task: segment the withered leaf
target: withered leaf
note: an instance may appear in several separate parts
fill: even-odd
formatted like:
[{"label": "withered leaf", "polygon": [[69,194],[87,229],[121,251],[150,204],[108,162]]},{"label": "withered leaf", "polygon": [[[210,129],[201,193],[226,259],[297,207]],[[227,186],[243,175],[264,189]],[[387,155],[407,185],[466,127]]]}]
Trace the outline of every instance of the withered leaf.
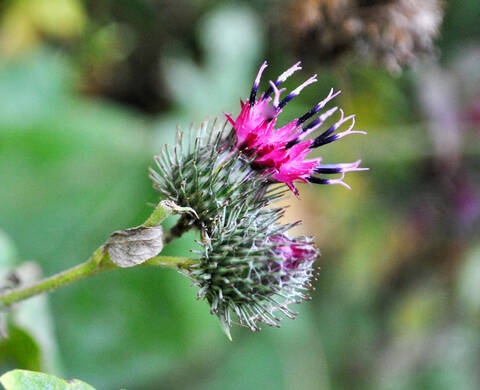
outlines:
[{"label": "withered leaf", "polygon": [[118,266],[124,268],[131,267],[140,264],[153,257],[159,254],[163,248],[163,231],[161,226],[145,227],[147,226],[140,226],[114,232],[105,245],[105,247],[109,254],[112,261]]}]

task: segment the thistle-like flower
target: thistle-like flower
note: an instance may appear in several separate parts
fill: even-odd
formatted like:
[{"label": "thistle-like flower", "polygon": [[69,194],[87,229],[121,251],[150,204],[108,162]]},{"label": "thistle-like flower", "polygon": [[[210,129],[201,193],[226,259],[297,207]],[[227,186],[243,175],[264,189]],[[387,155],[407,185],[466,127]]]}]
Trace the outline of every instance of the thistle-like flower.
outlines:
[{"label": "thistle-like flower", "polygon": [[[316,81],[316,76],[312,77],[281,100],[278,86],[300,67],[298,63],[279,76],[260,97],[256,99],[262,73],[267,66],[264,62],[257,75],[249,99],[242,106],[242,111],[234,121],[229,115],[224,125],[204,123],[193,138],[185,139],[180,131],[172,154],[167,147],[155,159],[157,170],[151,169],[151,177],[157,190],[180,206],[194,209],[195,213],[185,214],[173,230],[177,236],[192,226],[201,230],[199,258],[189,267],[182,270],[199,288],[198,296],[209,301],[212,314],[216,314],[227,334],[235,316],[241,324],[253,330],[259,330],[259,322],[279,327],[278,311],[291,318],[296,315],[287,306],[308,298],[307,291],[314,273],[313,263],[318,254],[309,237],[289,237],[287,233],[293,225],[280,224],[283,209],[268,207],[290,190],[298,195],[295,183],[302,182],[349,185],[343,182],[345,172],[366,169],[359,167],[360,161],[346,164],[321,164],[321,158],[305,159],[310,150],[329,143],[350,134],[365,133],[354,129],[354,116],[344,117],[342,109],[338,120],[315,138],[308,137],[318,129],[337,111],[337,106],[319,114],[329,101],[339,94],[331,90],[328,96],[301,117],[278,129],[274,127],[282,108],[308,85]],[[322,177],[331,174],[339,174],[338,179]],[[348,129],[338,132],[339,127],[348,123]],[[288,186],[272,186],[271,183],[284,183]]]},{"label": "thistle-like flower", "polygon": [[[241,101],[241,112],[235,120],[228,114],[227,118],[232,125],[236,135],[235,148],[249,156],[253,156],[252,166],[269,174],[271,181],[283,182],[298,196],[298,191],[293,183],[298,181],[322,184],[340,184],[346,187],[351,188],[343,181],[345,172],[364,170],[368,168],[359,168],[360,160],[352,163],[328,164],[321,164],[321,158],[305,159],[311,150],[327,144],[351,134],[367,134],[363,131],[354,130],[355,115],[345,117],[343,110],[336,107],[331,108],[306,124],[307,121],[316,115],[333,99],[341,92],[334,93],[332,88],[327,97],[314,106],[308,112],[279,129],[274,128],[278,117],[284,106],[300,93],[307,86],[317,81],[315,74],[291,92],[281,100],[280,96],[284,89],[279,90],[278,86],[297,70],[301,69],[299,62],[280,75],[275,82],[270,81],[270,87],[256,99],[262,74],[267,65],[265,61],[259,71],[253,85],[249,99],[245,103]],[[319,129],[338,109],[341,118],[314,139],[306,138]],[[320,175],[340,174],[340,178],[330,179]],[[343,124],[349,124],[348,128],[341,132],[335,133]]]},{"label": "thistle-like flower", "polygon": [[202,233],[201,251],[192,251],[199,254],[199,260],[187,269],[182,270],[199,288],[198,297],[208,300],[212,313],[217,315],[228,337],[233,315],[238,318],[239,323],[253,330],[259,330],[259,322],[272,326],[279,326],[280,318],[274,313],[279,312],[292,319],[295,315],[287,305],[308,298],[307,293],[313,273],[313,263],[318,254],[310,238],[302,237],[289,238],[287,232],[293,225],[278,224],[283,213],[282,209],[267,207],[286,192],[286,187],[270,187],[269,174],[252,169],[253,157],[249,158],[235,147],[235,135],[232,131],[225,135],[225,128],[214,123],[211,127],[204,123],[193,142],[183,141],[180,133],[172,155],[166,147],[160,156],[156,156],[157,170],[151,170],[151,176],[157,189],[180,206],[193,208],[197,215],[184,214],[179,223],[185,229],[196,226]]},{"label": "thistle-like flower", "polygon": [[246,215],[241,206],[228,215],[226,209],[216,218],[210,236],[204,236],[201,245],[204,250],[198,252],[202,258],[186,273],[199,288],[198,297],[207,299],[211,307],[211,313],[217,315],[227,335],[232,322],[232,315],[236,315],[240,323],[254,331],[260,329],[258,323],[264,323],[271,326],[279,327],[280,318],[275,313],[280,312],[289,318],[294,318],[296,314],[287,307],[292,303],[298,303],[308,298],[307,290],[311,287],[310,281],[313,277],[313,264],[319,253],[314,247],[310,238],[302,237],[289,237],[286,232],[295,224],[285,225],[277,224],[283,212],[279,209],[253,210]]}]

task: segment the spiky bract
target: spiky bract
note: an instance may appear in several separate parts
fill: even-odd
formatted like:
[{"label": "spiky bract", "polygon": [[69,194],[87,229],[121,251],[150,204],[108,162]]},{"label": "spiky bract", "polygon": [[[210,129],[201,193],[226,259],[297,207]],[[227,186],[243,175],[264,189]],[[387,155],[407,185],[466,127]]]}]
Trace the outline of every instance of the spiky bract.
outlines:
[{"label": "spiky bract", "polygon": [[207,299],[210,304],[212,314],[216,314],[227,334],[232,322],[232,314],[236,316],[240,323],[254,331],[260,329],[258,323],[279,327],[280,318],[275,313],[280,312],[292,319],[297,314],[288,309],[288,305],[308,298],[307,291],[310,287],[310,281],[313,276],[313,263],[319,253],[313,246],[310,238],[300,237],[289,238],[286,233],[294,224],[282,225],[277,222],[283,213],[282,209],[262,209],[245,211],[246,206],[237,206],[229,214],[225,207],[215,220],[210,235],[203,237],[201,259],[189,272],[189,276],[199,288],[198,297]]},{"label": "spiky bract", "polygon": [[246,156],[232,147],[235,142],[230,131],[225,129],[225,124],[220,125],[215,121],[210,125],[205,121],[201,126],[193,139],[185,140],[182,132],[177,132],[177,138],[173,153],[166,146],[159,155],[154,157],[158,171],[150,168],[150,176],[154,183],[154,187],[169,199],[184,207],[190,207],[196,211],[198,218],[186,216],[186,223],[208,231],[213,220],[220,210],[224,208],[228,214],[236,205],[247,205],[246,213],[250,209],[260,209],[282,196],[286,189],[267,190],[266,176],[260,174],[252,169]]}]

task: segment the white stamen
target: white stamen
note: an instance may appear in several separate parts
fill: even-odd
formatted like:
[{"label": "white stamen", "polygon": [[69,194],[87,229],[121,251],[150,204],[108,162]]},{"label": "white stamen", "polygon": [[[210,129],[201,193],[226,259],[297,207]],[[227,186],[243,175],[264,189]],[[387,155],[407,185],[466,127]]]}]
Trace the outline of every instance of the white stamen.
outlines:
[{"label": "white stamen", "polygon": [[[313,127],[312,128],[305,131],[299,136],[299,139],[302,140],[317,129],[322,126],[326,119],[329,117],[338,110],[338,107],[333,107],[333,108],[327,111],[318,117],[319,122]],[[342,119],[343,117],[343,112],[340,108],[340,110],[342,113]]]},{"label": "white stamen", "polygon": [[342,173],[340,178],[336,179],[328,179],[328,184],[334,185],[337,184],[341,185],[351,190],[351,188],[347,183],[343,182],[344,176],[345,178],[345,173]]},{"label": "white stamen", "polygon": [[277,78],[276,83],[277,84],[283,83],[287,79],[294,73],[297,71],[302,69],[301,66],[298,66],[302,63],[300,61],[283,73]]},{"label": "white stamen", "polygon": [[295,89],[288,95],[290,96],[298,96],[303,89],[309,85],[313,83],[317,82],[317,74],[316,74],[310,78],[303,83]]},{"label": "white stamen", "polygon": [[335,106],[321,115],[320,114],[319,118],[322,124],[328,117],[329,117],[334,113],[337,111],[338,107],[336,106]]},{"label": "white stamen", "polygon": [[255,79],[254,86],[256,88],[258,88],[263,73],[266,67],[268,67],[267,61],[265,61],[260,68]]},{"label": "white stamen", "polygon": [[280,100],[280,97],[281,93],[285,91],[285,88],[283,88],[279,90],[275,84],[271,81],[270,80],[270,84],[274,92],[273,107],[277,108],[279,104]]},{"label": "white stamen", "polygon": [[362,134],[366,135],[367,133],[368,132],[357,130],[352,130],[355,124],[355,115],[350,115],[352,116],[347,117],[343,119],[343,118],[335,124],[336,128],[340,127],[343,123],[345,123],[350,120],[352,121],[350,127],[346,130],[342,132],[336,134],[334,138],[339,139],[347,135],[352,134]]},{"label": "white stamen", "polygon": [[344,120],[344,112],[341,108],[340,111],[341,116],[339,120],[335,123],[333,127],[334,127],[334,131],[340,127],[346,120],[345,118]]},{"label": "white stamen", "polygon": [[333,93],[333,89],[332,87],[327,97],[325,98],[320,102],[319,102],[315,108],[318,111],[324,107],[329,101],[333,99],[341,93],[341,91],[340,90],[335,93]]},{"label": "white stamen", "polygon": [[360,168],[359,166],[361,162],[361,160],[357,160],[356,162],[350,163],[327,164],[319,164],[317,167],[320,169],[337,169],[339,168],[344,172],[360,171],[369,170],[369,168]]}]

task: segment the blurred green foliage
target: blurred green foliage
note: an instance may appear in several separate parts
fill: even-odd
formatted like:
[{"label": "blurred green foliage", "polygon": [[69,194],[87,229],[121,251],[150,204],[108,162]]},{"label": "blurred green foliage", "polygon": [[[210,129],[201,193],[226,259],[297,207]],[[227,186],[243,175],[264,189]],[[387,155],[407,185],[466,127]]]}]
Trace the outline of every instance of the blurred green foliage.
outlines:
[{"label": "blurred green foliage", "polygon": [[[232,344],[224,337],[205,303],[196,301],[195,292],[184,277],[168,270],[131,269],[98,276],[46,296],[23,303],[7,316],[9,339],[0,343],[0,373],[15,368],[38,370],[59,376],[80,378],[100,389],[372,389],[477,389],[480,385],[479,217],[474,208],[480,203],[479,122],[464,121],[466,111],[455,112],[463,143],[456,154],[438,154],[434,130],[445,118],[436,123],[421,102],[422,80],[435,66],[421,66],[396,78],[379,69],[351,62],[340,68],[315,68],[320,81],[287,106],[282,121],[290,120],[322,98],[332,86],[343,90],[339,102],[347,113],[358,114],[357,128],[370,132],[368,137],[349,137],[318,152],[328,162],[353,161],[360,157],[372,171],[347,177],[354,189],[302,187],[301,200],[289,199],[289,219],[305,221],[301,231],[315,236],[323,255],[318,262],[322,270],[312,302],[298,306],[299,319],[284,322],[282,329],[265,329],[259,334],[234,328]],[[3,274],[26,261],[35,261],[46,276],[83,261],[115,230],[141,224],[158,198],[147,177],[147,168],[161,145],[172,140],[176,124],[183,126],[228,112],[238,113],[238,97],[247,98],[256,69],[266,55],[272,59],[266,73],[271,79],[297,60],[269,30],[269,21],[282,10],[270,2],[217,2],[83,1],[26,0],[2,2],[0,25],[0,230],[0,266]],[[449,2],[440,43],[443,77],[462,80],[470,73],[455,65],[465,50],[480,43],[479,27],[474,21],[480,10],[476,1]],[[165,254],[187,255],[196,238],[194,232],[167,246]],[[290,89],[308,76],[302,71],[285,84]],[[473,102],[458,99],[453,105],[465,111]],[[470,86],[480,98],[480,84]]]}]

